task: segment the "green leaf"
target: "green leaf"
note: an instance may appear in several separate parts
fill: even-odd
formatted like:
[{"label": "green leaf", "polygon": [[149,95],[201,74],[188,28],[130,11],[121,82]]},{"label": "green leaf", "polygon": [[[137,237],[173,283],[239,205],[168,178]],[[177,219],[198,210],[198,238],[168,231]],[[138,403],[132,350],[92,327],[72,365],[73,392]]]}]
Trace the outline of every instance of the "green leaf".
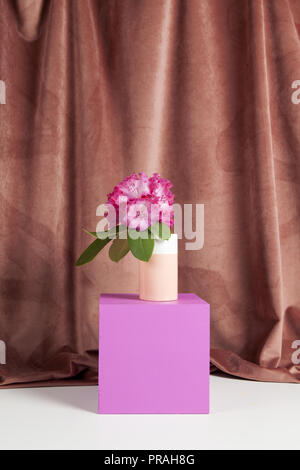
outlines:
[{"label": "green leaf", "polygon": [[159,238],[164,240],[168,240],[171,236],[171,231],[168,225],[158,222],[149,227],[149,229],[151,233],[154,238]]},{"label": "green leaf", "polygon": [[85,264],[93,260],[98,253],[111,241],[109,238],[103,240],[97,238],[96,240],[91,243],[88,247],[81,255],[76,262],[76,266],[80,266]]},{"label": "green leaf", "polygon": [[107,231],[99,232],[91,232],[85,229],[83,229],[86,233],[94,237],[102,240],[108,238],[112,239],[113,238],[119,233],[121,233],[127,230],[127,227],[124,225],[121,225],[114,227]]},{"label": "green leaf", "polygon": [[129,237],[128,240],[129,247],[134,257],[135,256],[139,260],[148,262],[150,259],[152,255],[154,247],[154,239],[149,238],[145,239],[146,238],[141,238],[133,239]]},{"label": "green leaf", "polygon": [[97,236],[97,232],[91,232],[85,229],[83,229],[84,231],[85,232],[90,235],[96,238],[99,238]]},{"label": "green leaf", "polygon": [[118,239],[115,239],[110,247],[109,252],[109,256],[111,260],[115,262],[119,262],[129,251],[128,239],[122,239],[116,238]]},{"label": "green leaf", "polygon": [[146,239],[151,238],[151,234],[149,233],[148,229],[147,229],[143,231],[135,230],[137,229],[128,228],[128,238],[130,238],[134,240],[141,238]]}]

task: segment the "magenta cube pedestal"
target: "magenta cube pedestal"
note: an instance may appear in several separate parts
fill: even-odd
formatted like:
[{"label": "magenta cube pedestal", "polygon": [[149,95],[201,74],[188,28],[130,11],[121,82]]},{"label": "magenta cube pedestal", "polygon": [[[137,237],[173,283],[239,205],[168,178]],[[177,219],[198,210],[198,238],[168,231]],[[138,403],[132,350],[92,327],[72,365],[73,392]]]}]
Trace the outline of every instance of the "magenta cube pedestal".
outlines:
[{"label": "magenta cube pedestal", "polygon": [[200,414],[209,412],[209,304],[194,294],[180,294],[177,302],[151,302],[139,300],[136,294],[103,294],[100,298],[99,376],[99,413],[104,414]]}]

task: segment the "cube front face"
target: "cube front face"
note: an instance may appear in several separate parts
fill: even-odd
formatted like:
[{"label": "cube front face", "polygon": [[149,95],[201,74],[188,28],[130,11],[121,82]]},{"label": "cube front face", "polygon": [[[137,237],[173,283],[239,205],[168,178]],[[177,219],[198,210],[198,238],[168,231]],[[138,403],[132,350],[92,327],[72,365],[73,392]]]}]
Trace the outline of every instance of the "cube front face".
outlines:
[{"label": "cube front face", "polygon": [[191,414],[209,413],[209,305],[193,294],[180,294],[178,301],[172,302],[150,302],[140,301],[137,296],[121,294],[101,296],[100,302],[99,371],[99,413],[112,414]]}]

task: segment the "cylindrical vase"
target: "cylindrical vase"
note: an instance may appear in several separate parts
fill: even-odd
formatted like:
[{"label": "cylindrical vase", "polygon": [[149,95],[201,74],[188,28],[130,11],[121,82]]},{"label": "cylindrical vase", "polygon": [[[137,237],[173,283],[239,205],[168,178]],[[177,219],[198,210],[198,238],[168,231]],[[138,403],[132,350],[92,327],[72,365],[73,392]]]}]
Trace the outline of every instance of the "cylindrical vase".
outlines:
[{"label": "cylindrical vase", "polygon": [[178,296],[178,243],[177,234],[172,234],[169,240],[155,240],[154,250],[151,258],[149,262],[139,261],[139,296],[141,300],[154,301],[172,301],[177,300]]}]

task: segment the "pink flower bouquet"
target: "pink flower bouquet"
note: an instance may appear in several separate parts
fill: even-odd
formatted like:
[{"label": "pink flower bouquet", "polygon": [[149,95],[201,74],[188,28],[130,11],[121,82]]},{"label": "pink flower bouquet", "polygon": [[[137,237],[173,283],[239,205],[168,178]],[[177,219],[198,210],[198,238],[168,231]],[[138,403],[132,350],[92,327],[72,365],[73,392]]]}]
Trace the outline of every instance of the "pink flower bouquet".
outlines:
[{"label": "pink flower bouquet", "polygon": [[155,238],[168,239],[171,235],[171,229],[174,224],[174,212],[173,208],[174,196],[171,190],[172,185],[169,180],[161,177],[156,173],[149,177],[143,173],[138,174],[133,174],[117,184],[108,197],[105,207],[105,215],[108,229],[101,232],[87,232],[97,239],[81,254],[76,264],[81,265],[88,263],[111,241],[113,241],[110,247],[109,255],[112,260],[117,262],[121,259],[130,251],[138,260],[149,261],[152,255]]}]

